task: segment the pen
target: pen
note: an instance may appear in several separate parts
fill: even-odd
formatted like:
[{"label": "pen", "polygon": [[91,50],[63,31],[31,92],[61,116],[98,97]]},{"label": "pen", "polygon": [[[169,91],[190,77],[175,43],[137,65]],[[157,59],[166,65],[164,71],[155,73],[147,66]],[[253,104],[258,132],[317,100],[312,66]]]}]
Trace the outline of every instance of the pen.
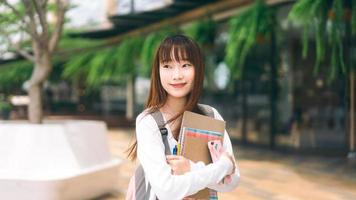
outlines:
[{"label": "pen", "polygon": [[177,150],[177,155],[181,155],[180,152],[181,151],[181,147],[180,143],[178,143]]},{"label": "pen", "polygon": [[175,147],[173,149],[173,155],[177,155],[177,145],[175,145]]}]

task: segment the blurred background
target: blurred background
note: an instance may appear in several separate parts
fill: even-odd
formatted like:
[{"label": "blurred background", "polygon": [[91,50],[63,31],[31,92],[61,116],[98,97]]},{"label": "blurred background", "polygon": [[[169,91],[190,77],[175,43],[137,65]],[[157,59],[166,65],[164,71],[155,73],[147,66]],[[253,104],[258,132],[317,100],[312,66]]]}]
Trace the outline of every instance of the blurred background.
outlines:
[{"label": "blurred background", "polygon": [[[123,199],[130,178],[137,163],[129,161],[124,153],[134,138],[135,117],[143,110],[149,89],[151,64],[155,51],[162,39],[171,34],[185,34],[197,41],[203,50],[206,67],[204,89],[201,102],[215,107],[227,122],[227,129],[232,140],[241,172],[241,185],[231,193],[221,194],[220,199],[356,199],[355,109],[356,17],[356,0],[153,0],[76,0],[64,1],[65,11],[62,17],[54,0],[42,6],[48,27],[44,29],[40,14],[35,15],[38,33],[55,33],[57,23],[63,21],[58,43],[48,55],[48,74],[36,53],[52,48],[39,45],[39,51],[34,43],[42,34],[34,35],[35,30],[22,25],[31,21],[26,8],[21,1],[0,1],[0,57],[0,113],[1,123],[28,119],[32,122],[55,119],[80,119],[104,121],[108,127],[107,139],[113,156],[124,160],[118,171],[117,193],[94,198],[99,199]],[[31,108],[31,92],[37,71],[47,74],[39,82],[40,105],[41,115],[37,117],[30,117],[36,106]]]}]

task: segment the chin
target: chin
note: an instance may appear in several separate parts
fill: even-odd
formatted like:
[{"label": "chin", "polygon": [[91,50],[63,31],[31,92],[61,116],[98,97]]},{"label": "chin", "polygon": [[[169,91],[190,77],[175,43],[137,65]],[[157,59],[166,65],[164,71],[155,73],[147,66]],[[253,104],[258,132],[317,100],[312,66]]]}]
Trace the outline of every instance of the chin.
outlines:
[{"label": "chin", "polygon": [[188,96],[189,94],[189,92],[185,93],[174,93],[169,95],[173,98],[178,98],[176,99],[183,98],[184,98]]}]

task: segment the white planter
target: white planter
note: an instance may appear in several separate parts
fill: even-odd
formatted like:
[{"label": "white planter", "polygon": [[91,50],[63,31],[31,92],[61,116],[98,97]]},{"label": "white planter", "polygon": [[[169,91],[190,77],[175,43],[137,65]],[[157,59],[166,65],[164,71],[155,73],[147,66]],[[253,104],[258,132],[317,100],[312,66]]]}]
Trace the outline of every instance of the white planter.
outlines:
[{"label": "white planter", "polygon": [[40,125],[23,122],[8,122],[0,121],[0,198],[10,200],[16,199],[37,200],[45,200],[86,199],[95,197],[110,192],[114,193],[118,192],[117,184],[118,176],[118,168],[121,161],[117,159],[113,159],[110,153],[106,135],[107,131],[105,123],[97,121],[46,121]]}]

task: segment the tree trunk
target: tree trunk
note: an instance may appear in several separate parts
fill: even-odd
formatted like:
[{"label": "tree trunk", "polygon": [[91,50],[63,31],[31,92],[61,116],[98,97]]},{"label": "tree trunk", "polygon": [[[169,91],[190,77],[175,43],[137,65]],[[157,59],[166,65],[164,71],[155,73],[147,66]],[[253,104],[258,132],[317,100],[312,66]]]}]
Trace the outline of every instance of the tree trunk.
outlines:
[{"label": "tree trunk", "polygon": [[30,123],[34,123],[38,124],[42,123],[43,113],[42,108],[42,84],[38,84],[30,86],[29,90],[29,94],[30,102],[28,108],[28,115]]},{"label": "tree trunk", "polygon": [[126,95],[127,93],[126,108],[126,118],[129,120],[133,120],[134,116],[134,109],[135,101],[135,97],[134,92],[135,94],[134,86],[134,82],[135,80],[134,75],[130,74],[127,79],[128,79],[127,84]]},{"label": "tree trunk", "polygon": [[30,102],[28,108],[28,116],[30,123],[34,123],[38,124],[42,123],[43,117],[43,109],[42,104],[43,106],[42,97],[42,89],[43,83],[47,78],[49,75],[52,68],[50,57],[48,52],[42,52],[38,54],[41,56],[36,57],[34,70],[33,71],[31,78],[29,81],[30,84],[28,93],[29,93]]}]

